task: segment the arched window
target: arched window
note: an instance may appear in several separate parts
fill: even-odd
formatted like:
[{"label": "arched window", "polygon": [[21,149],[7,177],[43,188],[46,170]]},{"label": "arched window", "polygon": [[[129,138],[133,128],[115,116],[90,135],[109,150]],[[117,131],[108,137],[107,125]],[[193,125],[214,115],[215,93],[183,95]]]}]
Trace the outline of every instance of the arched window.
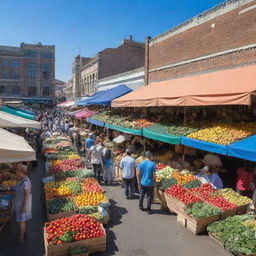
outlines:
[{"label": "arched window", "polygon": [[46,63],[45,63],[41,65],[42,79],[48,80],[49,78],[50,80],[50,64]]},{"label": "arched window", "polygon": [[36,64],[32,62],[29,62],[28,64],[27,71],[27,75],[28,79],[36,79]]}]

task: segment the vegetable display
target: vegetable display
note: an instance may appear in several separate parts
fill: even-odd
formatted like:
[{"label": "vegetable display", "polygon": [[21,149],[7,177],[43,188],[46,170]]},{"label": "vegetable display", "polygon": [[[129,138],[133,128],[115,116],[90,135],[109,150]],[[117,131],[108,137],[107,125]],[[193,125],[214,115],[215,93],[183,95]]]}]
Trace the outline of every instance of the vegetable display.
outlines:
[{"label": "vegetable display", "polygon": [[220,241],[224,244],[225,248],[232,252],[235,255],[250,255],[256,253],[256,246],[255,231],[254,229],[243,224],[247,221],[252,219],[252,217],[248,215],[236,215],[223,220],[217,221],[211,224],[207,227],[207,231],[212,233],[216,235]]},{"label": "vegetable display", "polygon": [[67,198],[57,198],[47,202],[47,208],[49,213],[51,214],[55,214],[61,212],[71,211],[74,210],[74,206],[72,200],[73,199]]},{"label": "vegetable display", "polygon": [[201,181],[197,179],[194,179],[189,182],[183,185],[184,188],[188,189],[197,188],[195,187],[199,187],[203,184],[202,183]]},{"label": "vegetable display", "polygon": [[68,242],[77,241],[84,239],[88,239],[92,238],[101,237],[105,234],[103,229],[100,223],[93,217],[88,216],[83,214],[78,214],[70,217],[63,218],[52,221],[46,224],[47,240],[49,244],[60,244]]},{"label": "vegetable display", "polygon": [[177,180],[174,178],[169,178],[171,179],[166,179],[162,180],[161,186],[158,188],[163,191],[164,191],[169,188],[173,186],[175,184],[177,184]]},{"label": "vegetable display", "polygon": [[189,207],[186,208],[186,212],[196,218],[202,218],[214,215],[220,214],[222,211],[219,209],[211,205],[204,202],[198,202]]},{"label": "vegetable display", "polygon": [[102,193],[104,192],[103,188],[99,185],[98,181],[94,178],[88,178],[84,180],[81,184],[82,188],[84,192],[95,192]]}]

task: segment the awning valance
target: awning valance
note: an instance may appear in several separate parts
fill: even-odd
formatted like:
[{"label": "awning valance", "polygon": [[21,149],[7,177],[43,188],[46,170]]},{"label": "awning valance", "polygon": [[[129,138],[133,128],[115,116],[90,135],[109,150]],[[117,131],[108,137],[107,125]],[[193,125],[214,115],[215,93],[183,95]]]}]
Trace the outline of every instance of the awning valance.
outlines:
[{"label": "awning valance", "polygon": [[32,161],[36,159],[35,152],[33,149],[26,141],[23,137],[12,133],[0,128],[0,163],[8,163],[15,162],[28,161]]},{"label": "awning valance", "polygon": [[88,109],[85,109],[81,110],[75,113],[74,116],[79,119],[80,119],[84,118],[89,117],[97,113],[98,112],[94,111]]},{"label": "awning valance", "polygon": [[256,83],[255,79],[256,69],[256,65],[250,65],[237,68],[206,73],[199,75],[167,80],[150,84],[119,98],[112,101],[112,107],[139,107],[162,106],[196,106],[219,105],[250,105],[251,101],[251,93],[256,90]]},{"label": "awning valance", "polygon": [[7,106],[2,106],[1,110],[6,113],[7,113],[20,117],[32,120],[33,120],[37,117],[34,114],[30,114],[28,111],[21,109],[13,107]]},{"label": "awning valance", "polygon": [[26,128],[30,128],[41,129],[41,123],[36,121],[27,119],[17,116],[0,111],[0,127],[7,127],[11,128],[15,127]]}]

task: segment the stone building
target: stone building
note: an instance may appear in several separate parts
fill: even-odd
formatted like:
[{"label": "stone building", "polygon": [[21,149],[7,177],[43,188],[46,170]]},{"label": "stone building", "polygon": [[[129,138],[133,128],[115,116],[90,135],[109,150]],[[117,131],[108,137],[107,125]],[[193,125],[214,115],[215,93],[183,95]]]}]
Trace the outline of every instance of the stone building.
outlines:
[{"label": "stone building", "polygon": [[42,100],[42,98],[49,101],[54,99],[55,93],[54,83],[55,79],[55,45],[42,45],[41,43],[35,44],[29,44],[21,43],[20,47],[0,46],[0,97],[7,98],[16,98],[29,100],[30,99],[37,100],[35,99]]},{"label": "stone building", "polygon": [[117,86],[123,84],[127,86],[133,90],[135,90],[143,86],[144,84],[144,65],[143,67],[125,72],[112,76],[101,79],[98,82],[97,90],[99,91],[102,90],[106,90]]},{"label": "stone building", "polygon": [[81,71],[81,78],[80,82],[81,90],[79,93],[76,93],[76,96],[81,96],[94,93],[97,89],[98,81],[102,79],[128,71],[136,69],[144,66],[145,54],[145,50],[144,43],[137,42],[132,39],[131,35],[127,41],[127,39],[123,40],[121,45],[116,48],[107,48],[102,51],[98,53],[92,58],[86,58],[91,60],[86,64],[82,66]]},{"label": "stone building", "polygon": [[146,37],[145,52],[145,84],[156,81],[165,80],[176,77],[181,77],[186,75],[207,72],[213,70],[223,69],[256,62],[256,0],[232,0],[226,1],[167,31],[151,39]]}]

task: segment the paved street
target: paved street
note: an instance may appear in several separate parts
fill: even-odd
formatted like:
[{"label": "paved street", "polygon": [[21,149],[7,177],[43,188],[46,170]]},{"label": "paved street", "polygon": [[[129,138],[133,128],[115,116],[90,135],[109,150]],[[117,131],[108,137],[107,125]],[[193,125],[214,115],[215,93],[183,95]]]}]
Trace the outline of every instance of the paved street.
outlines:
[{"label": "paved street", "polygon": [[[196,236],[176,222],[176,217],[171,215],[167,212],[161,212],[158,205],[153,205],[154,214],[149,215],[137,209],[138,200],[126,200],[123,194],[123,189],[119,186],[104,187],[107,191],[107,196],[111,202],[110,213],[111,217],[111,221],[107,227],[107,252],[96,254],[98,256],[108,256],[112,255],[125,256],[197,256],[223,256],[227,255],[224,250],[209,239],[207,235]],[[27,239],[25,245],[17,245],[16,240],[18,232],[17,226],[14,221],[9,228],[5,228],[0,234],[0,256],[44,256],[44,247],[42,230],[45,220],[45,210],[42,198],[43,199],[41,179],[43,175],[43,163],[40,157],[39,167],[33,169],[31,176],[33,189],[33,220],[29,222]]]}]

